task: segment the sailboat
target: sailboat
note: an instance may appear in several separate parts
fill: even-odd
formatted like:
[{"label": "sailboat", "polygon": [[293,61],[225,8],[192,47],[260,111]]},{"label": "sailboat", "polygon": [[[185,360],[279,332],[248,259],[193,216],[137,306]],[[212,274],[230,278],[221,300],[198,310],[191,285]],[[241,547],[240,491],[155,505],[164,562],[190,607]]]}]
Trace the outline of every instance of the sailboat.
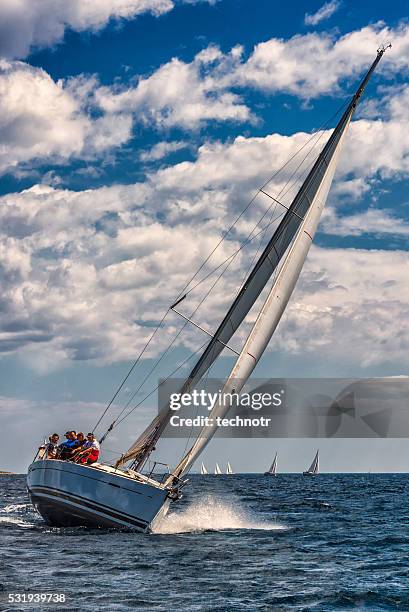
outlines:
[{"label": "sailboat", "polygon": [[221,469],[218,463],[216,462],[214,474],[217,475],[221,475],[222,473]]},{"label": "sailboat", "polygon": [[230,463],[228,460],[227,464],[227,468],[226,473],[228,475],[232,475],[233,473],[233,471]]},{"label": "sailboat", "polygon": [[[225,417],[230,407],[228,402],[215,405],[209,415],[213,420],[201,430],[197,438],[176,466],[163,479],[155,478],[153,467],[147,474],[143,472],[173,413],[167,401],[158,414],[127,451],[112,466],[104,462],[84,465],[37,455],[28,470],[27,487],[32,503],[47,523],[54,526],[85,525],[95,527],[126,527],[145,532],[151,530],[168,510],[170,503],[180,498],[182,489],[187,483],[185,476],[216,431],[216,417]],[[201,381],[223,350],[229,348],[229,341],[245,319],[270,280],[273,284],[240,352],[236,352],[234,365],[223,386],[223,394],[239,393],[259,361],[275,331],[296,284],[316,231],[324,207],[347,131],[363,91],[387,48],[378,49],[377,55],[291,203],[286,206],[266,191],[266,185],[259,191],[282,208],[281,220],[248,275],[215,333],[205,332],[211,337],[181,388],[180,393],[188,393]],[[104,416],[134,368],[136,361],[105,410]],[[176,307],[187,297],[185,292],[168,309],[179,315]],[[100,440],[101,445],[107,436],[119,423],[118,419],[113,421]]]},{"label": "sailboat", "polygon": [[202,461],[201,465],[200,474],[202,475],[206,475],[208,474],[208,470],[207,470],[203,461]]},{"label": "sailboat", "polygon": [[303,472],[303,475],[308,476],[315,476],[319,474],[319,450],[317,450],[316,454],[310,466],[307,470]]},{"label": "sailboat", "polygon": [[276,476],[277,476],[277,451],[272,462],[272,463],[269,469],[269,470],[264,473],[265,475]]}]

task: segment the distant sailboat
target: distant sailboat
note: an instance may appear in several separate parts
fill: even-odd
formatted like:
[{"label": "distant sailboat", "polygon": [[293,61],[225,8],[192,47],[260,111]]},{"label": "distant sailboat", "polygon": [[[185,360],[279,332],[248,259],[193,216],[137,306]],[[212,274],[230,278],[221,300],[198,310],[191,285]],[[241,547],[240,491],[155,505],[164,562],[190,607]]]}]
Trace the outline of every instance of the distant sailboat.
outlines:
[{"label": "distant sailboat", "polygon": [[215,475],[221,475],[222,473],[222,472],[218,463],[216,461],[215,470]]},{"label": "distant sailboat", "polygon": [[208,474],[208,470],[206,468],[203,462],[201,464],[200,474],[202,475],[206,475]]},{"label": "distant sailboat", "polygon": [[227,465],[227,467],[226,474],[231,475],[233,474],[233,471],[230,463],[228,460]]},{"label": "distant sailboat", "polygon": [[265,472],[265,475],[276,476],[277,474],[277,451],[272,462],[272,463],[268,471]]},{"label": "distant sailboat", "polygon": [[317,450],[316,454],[313,460],[311,465],[308,470],[303,472],[303,475],[311,476],[315,476],[319,474],[319,450]]}]

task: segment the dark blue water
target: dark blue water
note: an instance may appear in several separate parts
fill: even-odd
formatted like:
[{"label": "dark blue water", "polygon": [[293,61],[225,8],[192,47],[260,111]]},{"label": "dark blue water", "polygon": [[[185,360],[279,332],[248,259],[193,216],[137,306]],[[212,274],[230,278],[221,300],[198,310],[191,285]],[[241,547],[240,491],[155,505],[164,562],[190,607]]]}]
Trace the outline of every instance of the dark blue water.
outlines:
[{"label": "dark blue water", "polygon": [[[174,506],[157,533],[149,535],[103,530],[46,528],[27,501],[24,476],[4,476],[0,478],[1,588],[3,592],[2,610],[42,609],[87,610],[227,611],[286,610],[409,610],[409,475],[321,475],[315,479],[290,474],[271,478],[258,475],[192,477],[183,500]],[[4,594],[10,592],[64,592],[69,603],[37,606],[5,605]]]}]

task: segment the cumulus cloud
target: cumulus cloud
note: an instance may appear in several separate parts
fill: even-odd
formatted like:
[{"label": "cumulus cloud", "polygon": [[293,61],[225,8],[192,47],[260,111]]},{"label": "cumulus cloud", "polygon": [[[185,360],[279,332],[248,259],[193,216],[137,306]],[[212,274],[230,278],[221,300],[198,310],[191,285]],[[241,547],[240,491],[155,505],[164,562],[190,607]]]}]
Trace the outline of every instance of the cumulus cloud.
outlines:
[{"label": "cumulus cloud", "polygon": [[90,1],[76,0],[43,0],[36,2],[29,0],[3,0],[0,5],[0,56],[11,58],[25,58],[35,47],[45,47],[56,44],[63,39],[66,27],[78,31],[90,30],[97,31],[106,25],[110,19],[131,19],[143,13],[150,13],[158,16],[171,10],[175,4],[170,0],[94,0]]},{"label": "cumulus cloud", "polygon": [[[0,306],[3,334],[0,339],[1,351],[9,353],[26,346],[25,359],[35,354],[36,363],[41,352],[54,357],[54,361],[77,360],[126,359],[142,346],[151,332],[151,321],[159,319],[181,287],[193,267],[198,266],[215,244],[218,234],[210,229],[202,234],[195,233],[181,223],[173,227],[157,222],[154,206],[150,212],[142,212],[142,206],[150,192],[144,185],[103,188],[78,193],[39,185],[19,194],[11,194],[2,198],[0,215],[2,219],[1,248],[0,280],[2,287]],[[174,324],[165,333],[155,351],[168,341],[175,329]],[[213,264],[219,263],[230,253],[228,244]]]},{"label": "cumulus cloud", "polygon": [[[131,358],[141,348],[173,298],[178,295],[191,271],[197,268],[220,239],[220,235],[258,187],[311,136],[304,132],[288,136],[276,134],[254,138],[238,137],[231,143],[210,142],[200,147],[195,161],[184,162],[152,172],[144,182],[77,192],[41,185],[19,193],[3,196],[0,201],[0,275],[2,286],[0,309],[4,334],[1,345],[3,352],[23,352],[27,355],[47,354],[50,361],[71,360],[114,361]],[[339,168],[335,190],[345,198],[370,190],[372,181],[380,174],[397,178],[407,173],[408,145],[403,127],[402,104],[393,104],[383,122],[364,119],[353,122]],[[344,218],[330,210],[321,228],[333,234],[335,223],[342,235],[357,235],[359,225],[376,234],[406,235],[407,223],[399,229],[398,221],[379,208],[365,213],[350,213]],[[256,241],[233,262],[215,299],[201,311],[200,319],[210,330],[224,314],[258,245]],[[266,197],[260,195],[247,216],[241,219],[231,237],[215,255],[203,274],[220,264],[233,253],[271,203]],[[376,314],[376,294],[382,282],[403,282],[394,272],[395,261],[380,267],[371,306]],[[181,323],[174,318],[156,343],[151,356],[164,347]],[[287,168],[267,189],[277,196],[291,176],[291,168]],[[331,282],[348,287],[346,278],[331,267],[327,275]],[[190,328],[183,345],[196,349],[201,338]],[[344,258],[354,270],[356,252],[344,251]],[[359,319],[362,302],[351,302],[349,317],[355,307]],[[324,270],[326,256],[332,261],[332,250],[320,251]],[[291,351],[300,331],[296,326],[293,339],[285,350]],[[194,307],[202,293],[198,292],[185,307]],[[336,305],[326,318],[330,331]],[[392,152],[384,152],[393,139],[394,145]],[[367,253],[369,261],[379,256]],[[300,320],[307,315],[301,309]],[[377,268],[371,264],[370,275]]]},{"label": "cumulus cloud", "polygon": [[306,267],[293,299],[281,324],[274,342],[275,348],[289,352],[316,355],[317,359],[324,353],[326,360],[336,362],[339,368],[352,366],[356,363],[365,367],[377,364],[394,363],[407,364],[407,352],[409,344],[409,292],[406,280],[409,267],[407,252],[396,251],[345,249],[327,249],[312,247]]},{"label": "cumulus cloud", "polygon": [[79,84],[74,85],[74,80],[67,85],[61,81],[55,82],[45,71],[22,62],[0,60],[0,168],[0,172],[11,169],[28,162],[52,158],[53,163],[60,163],[72,157],[85,157],[96,153],[100,154],[109,149],[121,145],[129,139],[132,131],[132,118],[124,114],[91,116],[83,106],[87,96],[83,90],[79,96]]},{"label": "cumulus cloud", "polygon": [[334,209],[329,209],[323,221],[322,229],[325,233],[340,236],[359,236],[365,234],[372,234],[380,236],[392,235],[393,236],[409,236],[409,222],[392,214],[386,210],[373,208],[362,212],[340,216]]},{"label": "cumulus cloud", "polygon": [[178,141],[170,142],[163,141],[158,143],[148,150],[141,152],[140,157],[141,161],[156,161],[162,159],[170,154],[178,151],[187,147],[188,147],[188,143],[182,141]]},{"label": "cumulus cloud", "polygon": [[314,98],[321,95],[338,93],[340,83],[346,79],[356,79],[370,65],[381,42],[392,41],[393,47],[390,53],[385,54],[380,70],[394,72],[407,71],[407,59],[409,55],[409,26],[404,23],[394,29],[379,23],[346,34],[340,37],[335,34],[321,33],[311,33],[301,36],[297,35],[287,40],[274,38],[257,45],[248,59],[238,67],[232,78],[236,83],[257,88],[267,92],[285,92],[299,96],[305,99]]},{"label": "cumulus cloud", "polygon": [[301,36],[297,35],[287,40],[274,38],[257,45],[246,59],[242,46],[236,46],[228,53],[223,53],[216,47],[210,46],[197,54],[190,63],[174,58],[153,72],[150,76],[140,77],[135,83],[101,87],[95,91],[95,102],[105,113],[120,112],[133,113],[136,121],[143,121],[146,125],[167,128],[175,126],[191,129],[199,127],[209,121],[229,121],[242,122],[256,119],[251,110],[239,94],[246,88],[255,88],[269,94],[286,92],[307,100],[324,94],[339,95],[341,83],[360,77],[373,60],[380,41],[393,40],[393,52],[385,55],[381,68],[392,74],[407,69],[407,59],[409,55],[409,27],[404,23],[393,30],[379,23],[341,36],[325,33],[313,33]]},{"label": "cumulus cloud", "polygon": [[[243,47],[237,46],[225,54],[212,45],[204,49],[189,62],[174,58],[149,75],[139,77],[133,82],[102,87],[95,76],[81,76],[56,82],[44,71],[20,62],[0,61],[0,128],[2,139],[0,151],[0,172],[14,168],[14,172],[22,172],[21,165],[40,162],[52,158],[53,162],[61,163],[73,158],[84,158],[114,150],[132,139],[134,125],[140,123],[150,130],[178,127],[187,130],[197,129],[211,122],[229,122],[242,123],[256,121],[257,117],[241,95],[248,88],[257,88],[269,94],[286,91],[306,99],[337,91],[344,78],[357,78],[372,59],[378,41],[390,38],[394,41],[394,51],[386,56],[381,65],[391,74],[407,68],[405,61],[409,54],[409,27],[403,24],[392,30],[378,24],[345,35],[339,38],[327,34],[298,36],[285,40],[273,38],[256,46],[246,60]],[[393,117],[398,121],[405,120],[407,88],[395,86],[391,102],[367,105],[362,117],[371,119],[376,113]],[[161,155],[164,145],[159,143],[151,155]],[[393,155],[393,147],[389,147],[387,155]],[[377,128],[372,121],[371,128],[375,133]],[[143,152],[142,157],[150,155]]]},{"label": "cumulus cloud", "polygon": [[[198,149],[196,160],[173,165],[149,174],[144,182],[76,192],[40,184],[20,193],[4,195],[0,200],[0,313],[2,329],[0,348],[5,354],[16,352],[46,364],[70,360],[113,361],[132,358],[144,344],[155,324],[181,289],[190,272],[199,265],[219,240],[222,232],[262,183],[311,137],[301,132],[288,136],[276,134],[252,138],[240,136],[229,142],[207,142]],[[41,156],[65,159],[104,150],[129,139],[130,115],[138,106],[160,125],[176,124],[188,116],[188,125],[196,125],[209,96],[210,100],[205,116],[218,118],[218,108],[228,86],[244,64],[241,48],[227,55],[210,46],[189,64],[174,60],[126,91],[103,88],[90,78],[77,78],[65,83],[54,82],[44,71],[23,64],[3,61],[0,127],[3,132],[2,163],[19,164]],[[409,157],[407,88],[401,85],[382,107],[382,120],[369,115],[353,122],[340,164],[332,200],[354,200],[370,190],[379,176],[397,178],[407,175]],[[408,225],[397,231],[397,221],[381,208],[361,213],[349,212],[345,219],[339,212],[330,211],[321,228],[332,233],[339,222],[341,234],[356,235],[359,224],[375,234],[403,235]],[[235,259],[215,300],[201,312],[201,321],[211,330],[226,310],[258,245],[257,241]],[[241,219],[232,235],[203,272],[220,264],[233,253],[271,203],[265,196],[258,197],[248,216]],[[175,318],[148,355],[152,356],[170,341],[181,322]],[[391,259],[389,268],[380,266],[375,290],[391,280],[399,285]],[[291,165],[268,188],[277,196],[291,178]],[[161,143],[146,154],[157,159],[180,143]],[[287,327],[288,350],[297,350],[299,327]],[[189,75],[203,85],[196,98],[186,95]],[[190,328],[183,346],[197,348],[200,337]],[[348,288],[346,277],[329,268],[328,279]],[[351,300],[348,318],[360,317],[361,301]],[[236,117],[241,104],[236,97],[223,117]],[[355,251],[346,251],[344,256],[353,270],[357,262]],[[160,76],[162,102],[149,81]],[[184,74],[183,79],[164,79],[161,70]],[[336,313],[335,303],[327,318],[329,331]],[[115,118],[123,118],[127,127],[122,135]],[[325,257],[332,261],[331,250],[324,251],[321,264],[325,271]],[[405,315],[400,304],[395,310],[396,317]],[[372,314],[376,315],[376,297],[373,293]],[[197,304],[197,294],[187,308]],[[295,193],[295,183],[286,198]],[[306,316],[301,308],[300,321]]]},{"label": "cumulus cloud", "polygon": [[239,95],[228,90],[228,84],[224,80],[237,62],[242,50],[237,46],[228,54],[222,54],[220,50],[214,47],[209,47],[196,55],[192,62],[188,63],[175,58],[162,66],[149,77],[141,78],[134,86],[116,87],[102,87],[97,90],[95,96],[97,104],[106,112],[132,112],[146,124],[167,128],[173,126],[179,126],[190,129],[195,128],[208,121],[245,121],[251,118],[250,110],[242,101]]},{"label": "cumulus cloud", "polygon": [[[49,47],[62,41],[66,29],[70,29],[80,32],[87,30],[97,32],[107,25],[111,19],[117,21],[134,19],[140,15],[147,13],[158,17],[172,10],[176,3],[172,0],[68,0],[40,0],[36,1],[28,0],[3,0],[0,4],[0,55],[9,59],[18,58],[24,58],[37,48]],[[179,0],[183,3],[194,4],[201,2],[214,4],[219,0]]]},{"label": "cumulus cloud", "polygon": [[[182,214],[172,225],[159,223],[152,214],[141,212],[139,205],[142,201],[156,203],[145,187],[129,186],[78,193],[41,187],[1,199],[1,224],[3,228],[1,243],[3,247],[0,270],[2,293],[0,305],[3,332],[0,338],[1,352],[23,354],[25,362],[41,368],[73,360],[85,360],[101,363],[133,358],[152,332],[152,325],[159,320],[188,277],[215,245],[220,235],[213,222],[201,221],[199,233],[196,224],[187,222]],[[271,347],[292,354],[323,351],[335,359],[347,354],[350,365],[355,360],[364,365],[401,359],[405,362],[409,340],[407,270],[407,253],[348,249],[326,249],[314,247],[311,251],[299,286]],[[200,321],[210,329],[222,317],[255,250],[251,250],[236,262],[213,299],[201,310]],[[164,349],[182,323],[173,314],[148,354],[152,357]],[[196,350],[206,339],[189,327],[182,340],[185,347]],[[237,242],[232,240],[220,250],[212,266],[218,265],[236,249]],[[377,218],[367,230],[383,231]],[[246,329],[234,341],[239,347]],[[197,301],[184,305],[187,313]],[[214,214],[223,214],[223,210],[217,211],[212,197]]]},{"label": "cumulus cloud", "polygon": [[306,13],[304,21],[306,25],[312,25],[314,26],[323,21],[329,18],[340,8],[341,2],[338,0],[333,0],[326,3],[319,8],[315,13],[311,14]]}]

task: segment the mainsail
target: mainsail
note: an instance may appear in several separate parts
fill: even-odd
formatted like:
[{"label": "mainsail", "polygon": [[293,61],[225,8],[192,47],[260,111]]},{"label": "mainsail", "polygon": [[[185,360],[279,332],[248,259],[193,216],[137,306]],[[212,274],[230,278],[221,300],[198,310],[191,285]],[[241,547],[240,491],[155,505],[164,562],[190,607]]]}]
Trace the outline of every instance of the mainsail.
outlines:
[{"label": "mainsail", "polygon": [[317,450],[316,454],[309,468],[302,474],[307,475],[318,475],[319,473],[319,450]]},{"label": "mainsail", "polygon": [[269,469],[265,474],[276,476],[277,474],[277,451],[272,462],[272,463]]},{"label": "mainsail", "polygon": [[[336,164],[343,140],[359,99],[371,75],[384,53],[384,49],[379,49],[377,56],[330,137],[274,233],[220,325],[183,385],[180,392],[186,393],[193,388],[209,369],[243,321],[273,274],[291,243],[293,242],[278,276],[247,341],[224,387],[224,392],[238,392],[250,375],[275,330],[294,287],[307,254],[322,212],[335,170]],[[132,459],[137,469],[141,469],[169,421],[172,411],[167,403],[157,416],[116,464],[117,468]],[[195,444],[176,469],[174,476],[185,472],[213,434],[215,430],[207,428],[199,437]],[[213,416],[221,416],[228,411],[229,406],[222,407],[215,405]]]},{"label": "mainsail", "polygon": [[208,473],[208,472],[203,462],[201,464],[200,474],[203,475],[207,475]]},{"label": "mainsail", "polygon": [[222,473],[221,469],[218,463],[216,461],[215,470],[215,475],[221,475]]},{"label": "mainsail", "polygon": [[[229,394],[239,393],[253,371],[270,340],[279,322],[297,281],[316,231],[334,175],[338,159],[347,130],[359,99],[372,73],[385,50],[379,50],[377,56],[347,108],[294,201],[299,203],[298,212],[302,211],[302,223],[297,225],[296,235],[264,304],[236,361],[222,389],[222,395],[227,398]],[[217,419],[225,417],[230,408],[229,401],[216,405],[209,414],[209,425],[203,428],[190,450],[174,470],[173,475],[179,478],[187,471],[215,433]],[[308,197],[308,207],[304,200]]]},{"label": "mainsail", "polygon": [[226,474],[231,475],[233,474],[233,471],[230,463],[228,460],[227,465],[227,467]]}]

